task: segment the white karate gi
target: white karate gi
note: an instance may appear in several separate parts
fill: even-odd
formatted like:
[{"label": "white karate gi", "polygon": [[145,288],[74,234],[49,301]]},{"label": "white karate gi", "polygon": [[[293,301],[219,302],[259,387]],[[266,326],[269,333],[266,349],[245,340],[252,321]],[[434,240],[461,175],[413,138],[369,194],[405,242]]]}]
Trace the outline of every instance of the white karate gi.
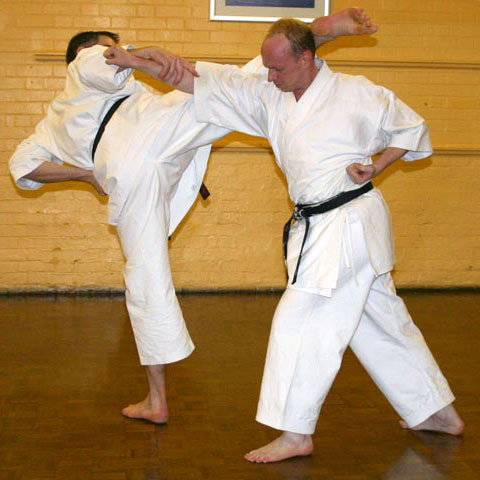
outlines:
[{"label": "white karate gi", "polygon": [[[152,93],[132,78],[130,69],[117,73],[119,67],[106,65],[103,55],[105,47],[98,45],[80,50],[77,57],[68,67],[65,90],[51,102],[45,119],[39,123],[34,134],[20,144],[10,160],[11,173],[17,185],[25,189],[39,189],[43,184],[22,178],[45,162],[66,163],[88,170],[94,170],[95,177],[109,196],[109,223],[117,226],[126,262],[124,273],[128,309],[134,332],[141,363],[145,365],[170,363],[187,357],[194,348],[175,295],[168,259],[167,238],[177,226],[196,198],[206,169],[210,145],[198,149],[229,132],[225,129],[196,122],[191,96],[177,92],[162,96]],[[94,165],[91,155],[93,141],[103,118],[113,102],[126,95],[130,95],[113,115],[97,148]]]},{"label": "white karate gi", "polygon": [[[349,345],[397,411],[410,426],[418,424],[436,411],[452,402],[454,398],[420,333],[411,320],[401,300],[397,297],[389,273],[394,265],[394,249],[389,212],[380,192],[375,189],[340,208],[310,218],[311,228],[304,248],[296,284],[291,283],[304,233],[305,221],[296,222],[290,233],[287,264],[290,280],[274,316],[256,420],[278,429],[309,435],[314,431],[322,403],[339,368],[344,350]],[[291,200],[296,204],[314,203],[325,200],[341,192],[358,188],[346,173],[346,167],[353,162],[370,164],[372,155],[390,146],[409,150],[404,160],[415,160],[431,155],[431,147],[425,121],[388,91],[363,78],[332,73],[326,64],[318,61],[319,73],[297,103],[292,92],[282,92],[262,76],[244,74],[235,67],[198,63],[196,67],[201,76],[195,80],[196,119],[254,135],[266,137],[271,143],[278,164],[286,176]]]}]

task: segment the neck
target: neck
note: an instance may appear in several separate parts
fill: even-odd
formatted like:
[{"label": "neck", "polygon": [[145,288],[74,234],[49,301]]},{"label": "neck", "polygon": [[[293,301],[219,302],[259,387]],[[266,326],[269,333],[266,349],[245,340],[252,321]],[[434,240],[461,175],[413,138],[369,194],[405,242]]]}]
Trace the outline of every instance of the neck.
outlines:
[{"label": "neck", "polygon": [[310,69],[309,68],[305,74],[304,81],[301,87],[298,88],[293,91],[293,93],[297,102],[298,102],[307,89],[308,89],[315,79],[318,72],[319,71],[316,66],[314,62]]}]

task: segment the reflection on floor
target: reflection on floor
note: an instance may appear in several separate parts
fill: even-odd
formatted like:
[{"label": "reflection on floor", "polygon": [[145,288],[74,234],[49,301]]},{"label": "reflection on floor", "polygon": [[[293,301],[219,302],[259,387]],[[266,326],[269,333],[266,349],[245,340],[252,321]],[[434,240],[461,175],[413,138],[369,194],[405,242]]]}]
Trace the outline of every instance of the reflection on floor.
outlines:
[{"label": "reflection on floor", "polygon": [[242,459],[243,453],[274,438],[276,433],[255,423],[254,418],[270,322],[278,295],[186,295],[179,298],[197,350],[187,360],[171,366],[168,371],[170,418],[168,426],[158,426],[121,417],[120,409],[127,404],[142,399],[147,389],[138,360],[122,297],[89,298],[0,297],[0,480],[53,479],[129,480],[148,479],[176,480],[321,479],[335,480],[394,479],[480,479],[480,398],[479,373],[480,355],[479,292],[404,292],[403,296],[417,324],[421,329],[457,396],[456,406],[468,425],[464,438],[407,432],[399,429],[395,413],[351,354],[347,353],[340,373],[324,407],[314,440],[315,455],[270,465],[250,465]]}]

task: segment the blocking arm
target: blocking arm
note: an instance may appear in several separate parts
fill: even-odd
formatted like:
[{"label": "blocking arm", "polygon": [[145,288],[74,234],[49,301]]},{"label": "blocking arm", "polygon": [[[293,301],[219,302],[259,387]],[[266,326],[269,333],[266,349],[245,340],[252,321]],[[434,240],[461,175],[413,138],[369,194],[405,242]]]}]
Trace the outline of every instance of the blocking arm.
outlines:
[{"label": "blocking arm", "polygon": [[348,166],[346,170],[351,179],[358,184],[362,184],[372,179],[378,175],[390,165],[407,153],[408,150],[395,147],[388,147],[380,156],[375,163],[366,165],[358,163],[354,163]]},{"label": "blocking arm", "polygon": [[78,181],[92,185],[101,196],[107,195],[95,178],[92,171],[70,166],[61,165],[47,161],[44,162],[34,170],[23,177],[40,183],[53,183],[69,181]]},{"label": "blocking arm", "polygon": [[193,93],[194,83],[194,77],[198,75],[194,68],[191,64],[181,57],[173,54],[158,47],[147,47],[135,50],[127,51],[117,46],[113,46],[105,51],[106,63],[116,65],[122,68],[133,68],[141,71],[171,86],[187,93]]}]

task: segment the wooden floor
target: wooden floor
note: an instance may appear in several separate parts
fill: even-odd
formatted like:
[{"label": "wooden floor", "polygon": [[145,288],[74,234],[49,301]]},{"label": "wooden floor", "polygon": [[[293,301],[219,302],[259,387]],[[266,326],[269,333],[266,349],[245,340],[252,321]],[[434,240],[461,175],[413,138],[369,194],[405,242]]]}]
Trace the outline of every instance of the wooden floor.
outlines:
[{"label": "wooden floor", "polygon": [[0,297],[0,480],[75,479],[109,480],[268,479],[308,480],[421,479],[480,479],[480,321],[480,292],[410,293],[402,294],[457,396],[457,407],[468,426],[463,438],[432,434],[414,434],[400,429],[394,412],[350,353],[345,356],[344,364],[325,405],[314,439],[315,455],[270,465],[252,465],[242,460],[243,453],[274,438],[275,432],[255,423],[254,418],[271,317],[278,299],[277,295],[191,295],[179,298],[197,349],[189,359],[171,366],[168,372],[169,403],[171,414],[168,426],[159,426],[123,418],[119,410],[129,402],[141,400],[146,392],[146,382],[138,362],[123,298],[40,298]]}]

